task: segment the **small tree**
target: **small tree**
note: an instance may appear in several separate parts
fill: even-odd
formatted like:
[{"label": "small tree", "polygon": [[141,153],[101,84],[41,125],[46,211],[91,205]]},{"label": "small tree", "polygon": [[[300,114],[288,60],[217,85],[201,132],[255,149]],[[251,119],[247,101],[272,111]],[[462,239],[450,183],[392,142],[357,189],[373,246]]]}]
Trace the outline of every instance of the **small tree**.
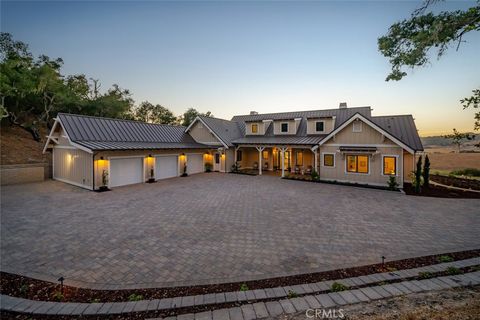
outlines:
[{"label": "small tree", "polygon": [[102,187],[106,188],[108,184],[108,172],[107,170],[103,170],[102,175]]},{"label": "small tree", "polygon": [[430,163],[428,155],[426,155],[424,163],[422,175],[423,175],[423,184],[425,188],[428,188],[429,186],[430,167]]},{"label": "small tree", "polygon": [[421,173],[422,165],[422,156],[420,156],[417,162],[415,174],[415,191],[416,193],[420,193],[421,191],[421,183],[422,177]]},{"label": "small tree", "polygon": [[389,179],[387,183],[388,185],[388,189],[393,191],[398,189],[399,185],[397,181],[395,176],[394,175],[390,175],[392,176],[389,176]]},{"label": "small tree", "polygon": [[458,131],[454,128],[453,130],[453,134],[445,135],[444,134],[444,138],[449,139],[451,139],[453,144],[457,146],[458,150],[458,153],[460,153],[460,150],[462,145],[465,141],[466,140],[473,140],[475,137],[475,135],[468,133],[462,133]]}]

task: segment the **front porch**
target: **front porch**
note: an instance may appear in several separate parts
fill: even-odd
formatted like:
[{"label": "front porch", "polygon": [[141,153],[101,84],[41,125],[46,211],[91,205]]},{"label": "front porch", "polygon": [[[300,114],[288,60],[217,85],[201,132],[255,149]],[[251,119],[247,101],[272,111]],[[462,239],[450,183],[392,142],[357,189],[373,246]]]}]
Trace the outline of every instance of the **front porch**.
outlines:
[{"label": "front porch", "polygon": [[311,174],[314,169],[318,172],[318,148],[314,146],[290,146],[280,145],[276,146],[254,145],[241,145],[236,147],[235,158],[235,162],[239,166],[239,170],[243,170],[247,172],[254,173],[261,175],[265,173],[277,175],[284,177],[286,173],[299,174]]}]

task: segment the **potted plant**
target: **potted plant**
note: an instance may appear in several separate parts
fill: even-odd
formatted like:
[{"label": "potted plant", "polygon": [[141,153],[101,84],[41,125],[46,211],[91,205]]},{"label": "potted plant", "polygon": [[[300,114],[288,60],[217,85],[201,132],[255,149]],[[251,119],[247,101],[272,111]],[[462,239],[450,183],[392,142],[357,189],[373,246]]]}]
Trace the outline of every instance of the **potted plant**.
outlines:
[{"label": "potted plant", "polygon": [[183,172],[181,176],[182,177],[186,177],[188,176],[187,169],[187,164],[185,163],[184,165]]},{"label": "potted plant", "polygon": [[205,172],[207,172],[207,173],[212,171],[212,164],[210,163],[205,163]]},{"label": "potted plant", "polygon": [[108,172],[107,170],[103,170],[102,175],[102,184],[99,189],[99,191],[108,191]]},{"label": "potted plant", "polygon": [[154,170],[152,167],[150,170],[150,177],[147,182],[150,183],[154,183],[155,181],[154,174]]}]

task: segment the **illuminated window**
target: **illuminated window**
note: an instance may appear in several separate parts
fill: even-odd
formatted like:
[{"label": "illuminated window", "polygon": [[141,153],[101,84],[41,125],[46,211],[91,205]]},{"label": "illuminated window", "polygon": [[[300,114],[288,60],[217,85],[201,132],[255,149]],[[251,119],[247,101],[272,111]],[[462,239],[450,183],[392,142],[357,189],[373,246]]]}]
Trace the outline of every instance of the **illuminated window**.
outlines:
[{"label": "illuminated window", "polygon": [[384,156],[383,159],[383,174],[386,175],[396,175],[396,157],[388,156]]},{"label": "illuminated window", "polygon": [[252,124],[251,127],[251,132],[254,133],[258,133],[258,124]]},{"label": "illuminated window", "polygon": [[362,132],[362,122],[360,121],[354,121],[353,124],[353,132]]},{"label": "illuminated window", "polygon": [[356,173],[368,173],[369,167],[369,160],[368,156],[364,155],[348,155],[347,158],[346,164],[347,168],[347,172]]},{"label": "illuminated window", "polygon": [[323,157],[323,165],[329,167],[333,167],[334,165],[334,154],[324,154]]},{"label": "illuminated window", "polygon": [[316,132],[323,132],[324,130],[324,121],[319,121],[315,123],[316,127],[314,128],[316,128]]},{"label": "illuminated window", "polygon": [[282,123],[281,126],[281,132],[284,133],[288,132],[288,123]]},{"label": "illuminated window", "polygon": [[263,159],[268,159],[268,158],[269,154],[268,156],[268,151],[263,151],[262,154]]},{"label": "illuminated window", "polygon": [[296,165],[303,166],[303,152],[301,151],[297,151],[296,154]]}]

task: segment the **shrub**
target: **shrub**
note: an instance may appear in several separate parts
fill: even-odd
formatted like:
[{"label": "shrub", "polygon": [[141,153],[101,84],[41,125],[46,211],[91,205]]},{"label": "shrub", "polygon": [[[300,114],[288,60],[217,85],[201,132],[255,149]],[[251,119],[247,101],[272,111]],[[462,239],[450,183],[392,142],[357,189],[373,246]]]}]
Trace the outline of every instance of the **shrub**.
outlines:
[{"label": "shrub", "polygon": [[434,277],[434,274],[431,272],[419,272],[419,274],[418,274],[421,279],[428,279]]},{"label": "shrub", "polygon": [[240,289],[240,291],[248,291],[249,289],[246,283],[242,283],[244,284],[241,284]]},{"label": "shrub", "polygon": [[467,169],[456,170],[451,172],[452,175],[463,176],[469,176],[480,177],[480,169],[471,168],[467,168]]},{"label": "shrub", "polygon": [[211,163],[205,163],[205,172],[210,172],[212,171],[212,167],[213,167]]},{"label": "shrub", "polygon": [[53,299],[56,301],[62,301],[64,300],[64,296],[60,291],[56,291],[53,295]]},{"label": "shrub", "polygon": [[438,260],[438,261],[443,263],[448,262],[452,262],[454,260],[451,256],[445,255],[443,255],[439,257]]},{"label": "shrub", "polygon": [[426,155],[424,165],[422,174],[423,178],[423,185],[427,188],[429,187],[430,169],[430,163],[428,155]]},{"label": "shrub", "polygon": [[99,303],[102,301],[100,299],[96,298],[94,299],[93,300],[92,298],[91,303]]},{"label": "shrub", "polygon": [[317,171],[316,170],[312,170],[311,175],[311,179],[314,181],[319,181],[320,179],[320,177]]},{"label": "shrub", "polygon": [[29,286],[27,284],[23,284],[21,285],[19,290],[21,295],[23,296],[27,296],[25,295],[27,294],[29,290]]},{"label": "shrub", "polygon": [[388,177],[390,178],[389,179],[387,183],[388,185],[388,189],[391,190],[397,190],[399,185],[397,182],[396,177],[392,175]]},{"label": "shrub", "polygon": [[422,170],[422,156],[420,156],[417,162],[415,174],[415,191],[416,193],[420,193],[421,192],[422,178],[421,172]]},{"label": "shrub", "polygon": [[295,291],[291,290],[289,290],[287,295],[289,299],[293,298],[298,297],[298,295]]},{"label": "shrub", "polygon": [[449,267],[444,271],[449,275],[456,275],[464,273],[458,268],[451,266],[453,267]]},{"label": "shrub", "polygon": [[134,294],[131,294],[128,298],[129,301],[138,301],[143,300],[143,295],[141,295],[133,293]]},{"label": "shrub", "polygon": [[239,172],[240,168],[240,166],[238,162],[236,162],[232,165],[231,170],[233,172]]},{"label": "shrub", "polygon": [[335,282],[334,282],[331,287],[331,291],[336,292],[343,291],[348,289],[348,287],[341,283]]}]

